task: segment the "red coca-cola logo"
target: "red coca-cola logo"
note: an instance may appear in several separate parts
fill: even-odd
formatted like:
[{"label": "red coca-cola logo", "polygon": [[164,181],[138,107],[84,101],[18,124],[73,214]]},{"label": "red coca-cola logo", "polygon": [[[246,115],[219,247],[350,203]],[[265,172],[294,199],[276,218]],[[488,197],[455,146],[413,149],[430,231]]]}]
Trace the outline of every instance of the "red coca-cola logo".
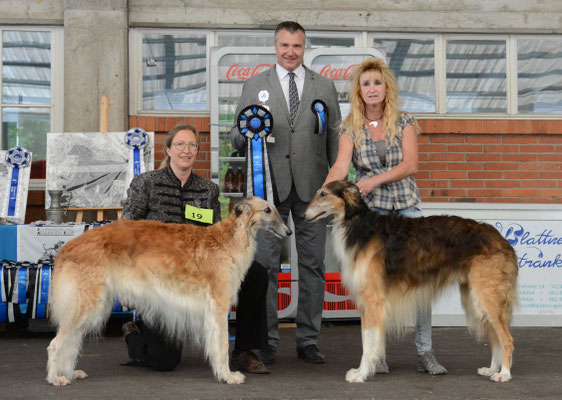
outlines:
[{"label": "red coca-cola logo", "polygon": [[254,67],[242,67],[237,64],[231,65],[227,71],[226,76],[226,80],[246,80],[257,75],[262,72],[273,67],[273,65],[271,64],[262,63]]},{"label": "red coca-cola logo", "polygon": [[346,67],[338,68],[339,67],[334,67],[330,64],[325,64],[320,71],[320,75],[321,75],[335,81],[342,80],[349,80],[351,76],[352,71],[359,65],[357,64],[353,64]]}]

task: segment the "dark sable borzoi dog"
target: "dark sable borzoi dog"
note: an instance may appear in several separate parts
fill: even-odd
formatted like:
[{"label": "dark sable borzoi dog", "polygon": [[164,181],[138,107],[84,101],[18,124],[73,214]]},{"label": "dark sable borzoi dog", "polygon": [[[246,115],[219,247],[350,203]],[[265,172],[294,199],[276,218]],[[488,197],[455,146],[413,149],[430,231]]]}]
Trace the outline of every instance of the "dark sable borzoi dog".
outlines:
[{"label": "dark sable borzoi dog", "polygon": [[514,345],[508,329],[511,320],[513,305],[517,303],[517,259],[514,250],[495,228],[488,224],[452,216],[438,216],[411,218],[393,215],[384,216],[369,210],[356,186],[350,183],[341,181],[331,183],[320,189],[308,207],[305,216],[310,222],[332,215],[334,250],[341,264],[342,281],[347,286],[359,309],[361,317],[363,354],[359,368],[347,371],[346,380],[350,382],[362,382],[375,373],[377,364],[385,354],[385,330],[400,333],[405,325],[414,320],[417,309],[430,306],[432,300],[438,296],[443,288],[452,283],[458,283],[469,327],[479,336],[487,334],[492,354],[490,367],[479,368],[477,373],[497,382],[505,382],[511,379],[510,370]]},{"label": "dark sable borzoi dog", "polygon": [[230,218],[208,227],[147,221],[131,221],[123,220],[91,230],[66,244],[59,253],[55,262],[50,311],[52,320],[58,325],[57,334],[48,347],[47,381],[56,386],[69,384],[74,378],[86,378],[86,374],[80,370],[74,370],[84,334],[88,332],[99,332],[108,318],[115,296],[124,304],[134,306],[142,315],[144,320],[161,326],[168,336],[177,340],[184,340],[189,332],[193,338],[201,337],[202,345],[217,379],[231,384],[244,383],[245,376],[239,372],[231,372],[229,368],[227,314],[231,305],[235,303],[241,282],[250,266],[256,249],[256,233],[261,227],[282,238],[292,234],[273,205],[259,198],[249,198],[238,203]]}]

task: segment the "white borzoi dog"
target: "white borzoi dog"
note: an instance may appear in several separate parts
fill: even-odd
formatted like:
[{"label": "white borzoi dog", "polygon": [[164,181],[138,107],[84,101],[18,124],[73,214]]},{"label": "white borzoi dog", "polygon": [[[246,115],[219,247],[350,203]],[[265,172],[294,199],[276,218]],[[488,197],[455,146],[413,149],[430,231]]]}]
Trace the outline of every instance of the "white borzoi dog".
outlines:
[{"label": "white borzoi dog", "polygon": [[265,229],[282,238],[292,234],[273,205],[259,198],[249,198],[238,203],[230,218],[208,227],[180,224],[170,224],[152,221],[133,221],[123,220],[90,230],[65,245],[56,258],[51,293],[50,316],[58,328],[57,334],[48,347],[47,381],[55,386],[67,385],[74,379],[88,376],[83,370],[74,370],[84,334],[88,332],[99,332],[109,317],[114,299],[119,298],[122,303],[132,306],[142,314],[144,320],[161,327],[170,338],[182,341],[189,335],[200,340],[217,380],[232,384],[244,383],[245,376],[239,372],[231,372],[229,368],[227,315],[231,305],[235,303],[240,285],[252,262],[256,247],[256,236],[258,229]]}]

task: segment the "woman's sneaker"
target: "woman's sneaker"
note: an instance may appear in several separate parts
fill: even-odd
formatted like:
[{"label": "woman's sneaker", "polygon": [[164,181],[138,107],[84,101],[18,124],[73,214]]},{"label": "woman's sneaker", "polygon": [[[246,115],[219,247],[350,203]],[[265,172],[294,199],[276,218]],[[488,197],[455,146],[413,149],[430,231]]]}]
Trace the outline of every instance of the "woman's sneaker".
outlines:
[{"label": "woman's sneaker", "polygon": [[448,371],[437,361],[434,355],[432,350],[431,350],[424,353],[418,357],[418,363],[417,370],[420,372],[427,372],[431,375],[440,375],[447,374]]}]

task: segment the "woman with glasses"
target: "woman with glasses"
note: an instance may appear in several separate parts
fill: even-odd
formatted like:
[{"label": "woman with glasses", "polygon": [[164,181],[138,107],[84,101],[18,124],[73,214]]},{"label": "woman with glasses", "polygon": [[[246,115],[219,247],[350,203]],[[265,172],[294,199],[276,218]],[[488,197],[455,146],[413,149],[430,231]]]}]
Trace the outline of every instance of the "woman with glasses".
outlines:
[{"label": "woman with glasses", "polygon": [[[127,192],[128,197],[124,205],[123,218],[133,220],[143,219],[171,223],[206,225],[220,221],[219,185],[192,172],[199,151],[198,132],[193,126],[185,124],[174,127],[167,135],[165,141],[165,150],[166,156],[159,169],[143,173],[133,179]],[[243,354],[246,362],[237,368],[252,373],[266,373],[270,372],[255,356],[251,349],[261,349],[267,341],[265,301],[268,284],[268,274],[261,265],[254,263],[249,270],[239,292],[237,315],[237,328],[233,359]],[[167,340],[157,327],[150,327],[140,321],[123,324],[123,331],[129,352],[129,356],[132,360],[128,365],[149,367],[158,370],[166,371],[174,369],[181,359],[182,345]],[[189,206],[207,210],[208,220],[200,220],[201,213],[188,213]]]}]

